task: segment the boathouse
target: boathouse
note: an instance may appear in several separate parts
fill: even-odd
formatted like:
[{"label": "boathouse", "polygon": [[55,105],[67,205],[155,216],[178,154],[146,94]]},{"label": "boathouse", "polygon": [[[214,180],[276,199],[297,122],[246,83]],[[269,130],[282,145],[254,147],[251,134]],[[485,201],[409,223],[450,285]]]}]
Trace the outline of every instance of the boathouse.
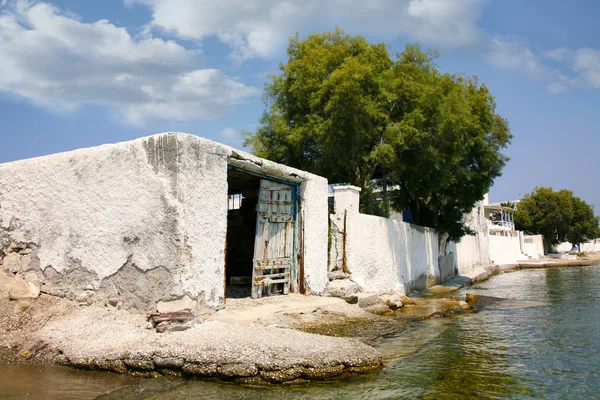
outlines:
[{"label": "boathouse", "polygon": [[328,187],[325,178],[275,163],[197,136],[179,133],[164,133],[137,140],[0,164],[0,260],[5,270],[17,275],[38,279],[44,292],[92,303],[118,301],[124,308],[168,311],[189,308],[198,311],[222,307],[228,295],[258,297],[275,293],[323,293],[327,284]]}]

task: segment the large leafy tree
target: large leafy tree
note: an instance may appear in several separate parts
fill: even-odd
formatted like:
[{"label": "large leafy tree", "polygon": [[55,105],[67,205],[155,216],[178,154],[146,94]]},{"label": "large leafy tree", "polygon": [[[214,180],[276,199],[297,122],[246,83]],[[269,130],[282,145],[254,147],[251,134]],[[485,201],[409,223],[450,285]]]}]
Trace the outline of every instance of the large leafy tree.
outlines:
[{"label": "large leafy tree", "polygon": [[310,35],[307,39],[291,39],[288,48],[288,63],[280,65],[280,74],[272,75],[265,89],[266,110],[257,131],[248,135],[245,144],[253,149],[255,154],[325,176],[332,182],[352,183],[362,188],[362,203],[368,209],[372,203],[368,197],[375,187],[393,188],[389,196],[393,207],[399,210],[411,210],[415,223],[435,228],[455,239],[468,232],[461,219],[487,191],[508,160],[500,152],[511,140],[507,122],[495,112],[495,103],[486,86],[479,84],[476,78],[440,72],[435,62],[437,53],[423,51],[416,45],[408,45],[403,52],[392,58],[385,43],[370,44],[364,37],[346,35],[340,28],[333,32]]},{"label": "large leafy tree", "polygon": [[518,208],[515,214],[515,222],[517,229],[523,230],[530,233],[543,235],[546,243],[553,244],[566,241],[576,244],[600,236],[599,217],[594,215],[593,207],[578,197],[574,196],[570,190],[562,190],[555,192],[552,188],[541,187],[536,189],[531,193],[526,195],[518,204]]}]

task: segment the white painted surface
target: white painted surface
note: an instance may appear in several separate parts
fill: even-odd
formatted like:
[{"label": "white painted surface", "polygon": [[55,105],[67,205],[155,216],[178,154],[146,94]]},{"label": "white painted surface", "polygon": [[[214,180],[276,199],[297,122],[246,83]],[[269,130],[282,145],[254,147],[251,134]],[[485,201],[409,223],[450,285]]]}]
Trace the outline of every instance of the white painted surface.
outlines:
[{"label": "white painted surface", "polygon": [[[406,293],[413,289],[424,289],[428,275],[433,280],[439,279],[438,258],[438,236],[433,230],[395,220],[368,215],[348,213],[346,222],[347,232],[347,244],[346,248],[347,266],[353,281],[359,284],[363,291],[383,293],[391,290]],[[331,216],[331,220],[339,232],[343,232],[343,212]]]},{"label": "white painted surface", "polygon": [[[581,252],[590,252],[588,253],[596,252],[600,252],[600,238],[580,244],[580,248]],[[555,246],[556,251],[561,253],[565,253],[570,251],[573,247],[570,242],[564,242]]]},{"label": "white painted surface", "polygon": [[487,200],[487,194],[484,201],[479,201],[471,212],[465,216],[465,222],[475,233],[475,235],[468,235],[463,237],[458,243],[454,243],[446,252],[454,251],[456,255],[456,263],[459,274],[474,271],[477,267],[490,264],[490,254],[489,249],[487,220],[485,217],[484,206]]},{"label": "white painted surface", "polygon": [[227,208],[227,162],[234,159],[264,173],[270,173],[300,182],[301,205],[305,223],[304,250],[306,283],[312,293],[324,292],[327,280],[327,182],[324,178],[258,158],[224,145],[192,135],[177,133],[165,133],[128,142],[85,149],[0,165],[0,244],[4,246],[11,242],[33,242],[37,244],[41,271],[51,266],[60,273],[69,273],[78,265],[89,275],[87,284],[90,289],[97,289],[103,280],[117,273],[129,260],[143,272],[163,266],[173,279],[171,287],[162,288],[161,299],[167,301],[188,296],[214,308],[223,304],[224,254]]},{"label": "white painted surface", "polygon": [[523,253],[532,259],[538,259],[544,256],[544,244],[542,235],[523,235],[522,243],[523,247]]},{"label": "white painted surface", "polygon": [[521,252],[519,238],[518,236],[514,237],[491,235],[489,237],[489,250],[490,258],[493,263],[498,265],[507,264],[513,264],[520,260],[524,260],[524,256]]},{"label": "white painted surface", "polygon": [[335,213],[343,213],[345,210],[349,213],[359,213],[359,197],[361,189],[356,186],[333,186],[333,189],[335,201]]}]

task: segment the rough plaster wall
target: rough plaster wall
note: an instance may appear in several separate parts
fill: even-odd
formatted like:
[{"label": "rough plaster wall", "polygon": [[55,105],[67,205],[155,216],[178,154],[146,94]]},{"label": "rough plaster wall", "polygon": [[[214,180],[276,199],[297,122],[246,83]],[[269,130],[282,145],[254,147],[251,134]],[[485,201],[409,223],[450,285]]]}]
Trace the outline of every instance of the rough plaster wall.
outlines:
[{"label": "rough plaster wall", "polygon": [[40,269],[55,278],[76,270],[80,279],[46,279],[50,284],[49,291],[77,296],[80,289],[98,289],[102,280],[116,273],[128,262],[134,263],[141,272],[162,266],[170,269],[177,261],[179,232],[176,210],[173,206],[173,181],[164,158],[158,161],[154,170],[148,162],[147,149],[140,140],[116,145],[108,145],[0,165],[0,223],[5,241],[35,243],[38,247],[36,252]]},{"label": "rough plaster wall", "polygon": [[493,263],[498,265],[507,264],[514,264],[523,258],[520,248],[520,242],[518,237],[511,237],[491,235],[489,237],[489,250],[490,258]]},{"label": "rough plaster wall", "polygon": [[465,222],[475,233],[475,235],[468,235],[463,237],[458,243],[454,243],[450,248],[456,253],[456,264],[459,274],[472,271],[479,266],[487,265],[491,263],[489,251],[487,219],[485,217],[483,201],[479,201],[471,212],[465,216]]},{"label": "rough plaster wall", "polygon": [[[369,215],[357,214],[347,214],[347,252],[348,268],[353,280],[365,291],[386,292],[393,290],[406,293],[416,289],[421,289],[426,286],[428,277],[435,282],[439,279],[438,258],[438,237],[434,231],[399,221]],[[336,214],[332,219],[339,231],[343,231],[343,214]]]},{"label": "rough plaster wall", "polygon": [[327,272],[328,270],[327,262],[328,256],[327,252],[328,240],[328,187],[326,178],[314,176],[311,179],[304,181],[300,187],[299,194],[302,205],[302,209],[304,224],[304,271],[305,281],[308,291],[315,294],[320,294],[325,291],[328,280]]},{"label": "rough plaster wall", "polygon": [[192,299],[202,295],[207,305],[215,307],[223,305],[224,293],[224,245],[226,240],[227,220],[227,159],[229,152],[227,147],[211,141],[191,135],[177,134],[180,154],[178,191],[181,206],[180,217],[181,228],[184,233],[179,263],[183,267],[174,278],[183,293],[188,294]]},{"label": "rough plaster wall", "polygon": [[18,245],[10,259],[20,258],[22,264],[37,271],[47,292],[74,298],[84,290],[94,291],[95,300],[102,301],[111,296],[120,297],[128,308],[154,308],[159,300],[177,300],[187,296],[200,300],[199,304],[217,308],[223,304],[224,254],[227,214],[227,163],[234,157],[241,158],[259,172],[304,182],[299,186],[305,225],[305,273],[309,292],[323,293],[327,280],[327,182],[324,178],[264,160],[215,142],[188,134],[166,133],[128,142],[86,149],[0,165],[0,257],[12,252],[10,246]]}]

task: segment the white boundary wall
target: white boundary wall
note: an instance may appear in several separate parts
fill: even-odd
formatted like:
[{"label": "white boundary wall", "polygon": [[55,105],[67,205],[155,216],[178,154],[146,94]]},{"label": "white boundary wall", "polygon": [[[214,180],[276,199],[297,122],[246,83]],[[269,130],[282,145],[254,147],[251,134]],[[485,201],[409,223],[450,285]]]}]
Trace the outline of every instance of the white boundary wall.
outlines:
[{"label": "white boundary wall", "polygon": [[520,240],[518,236],[514,237],[507,236],[489,235],[489,250],[490,258],[493,263],[498,265],[509,264],[514,264],[518,261],[523,259],[521,252]]},{"label": "white boundary wall", "polygon": [[346,220],[346,246],[345,250],[346,268],[351,275],[351,279],[359,285],[363,291],[382,293],[392,291],[407,293],[413,290],[422,289],[429,285],[439,282],[440,276],[438,265],[438,236],[434,230],[391,219],[358,213],[359,199],[359,188],[351,186],[334,187],[336,213],[330,216],[332,227],[332,249],[330,257],[330,269],[343,269],[344,259],[344,216]]},{"label": "white boundary wall", "polygon": [[[594,252],[600,252],[600,238],[583,243],[580,244],[580,251],[583,252],[593,253]],[[572,244],[568,242],[564,242],[555,246],[556,251],[563,253],[568,252],[572,249]]]},{"label": "white boundary wall", "polygon": [[452,242],[448,244],[447,253],[452,252],[456,253],[455,260],[459,275],[473,271],[477,268],[491,263],[490,257],[487,221],[484,211],[484,201],[478,201],[470,214],[465,214],[465,222],[475,233],[475,235],[466,235],[457,243]]}]

